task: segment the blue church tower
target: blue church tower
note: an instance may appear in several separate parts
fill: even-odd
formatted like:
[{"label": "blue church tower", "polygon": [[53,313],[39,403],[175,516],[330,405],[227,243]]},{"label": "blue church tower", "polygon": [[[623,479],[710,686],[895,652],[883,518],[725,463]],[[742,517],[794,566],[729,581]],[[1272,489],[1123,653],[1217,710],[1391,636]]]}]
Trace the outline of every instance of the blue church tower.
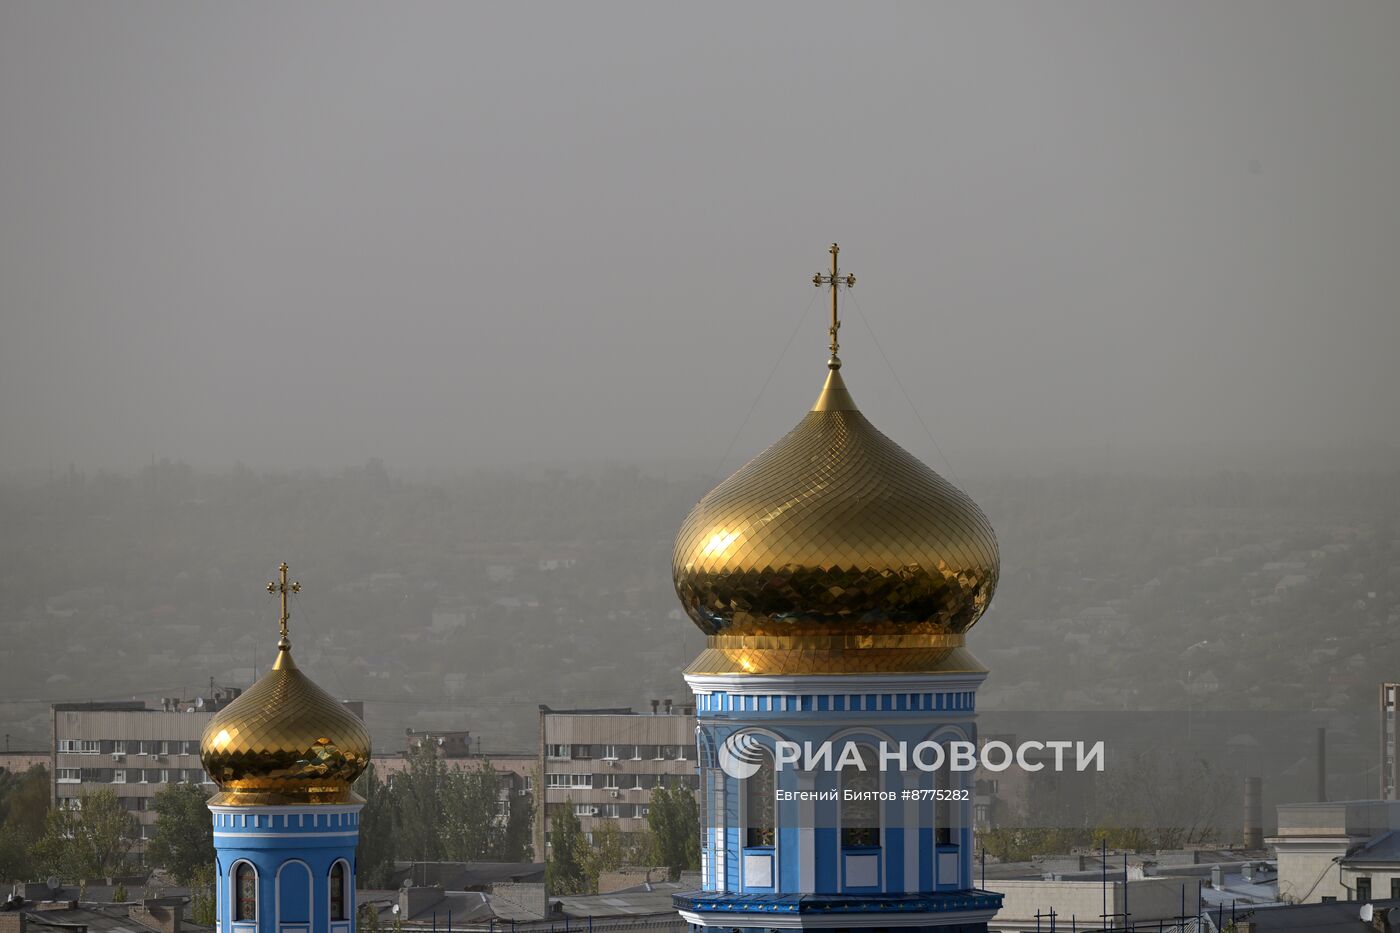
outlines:
[{"label": "blue church tower", "polygon": [[830,357],[825,385],[812,409],[792,431],[706,495],[691,512],[676,539],[673,567],[676,590],[688,615],[707,634],[708,645],[684,674],[696,696],[701,780],[702,890],[675,897],[675,905],[695,933],[706,927],[759,931],[800,928],[936,930],[942,933],[985,933],[1002,896],[975,888],[972,861],[972,773],[965,756],[976,747],[976,692],[988,673],[964,647],[965,634],[988,607],[999,575],[998,545],[989,522],[971,499],[878,431],[859,411],[844,383],[838,351],[837,289],[854,285],[854,276],[840,274],[833,243],[830,272],[813,278],[831,289]]},{"label": "blue church tower", "polygon": [[288,582],[286,563],[268,590],[281,597],[281,635],[273,669],[210,721],[201,739],[201,760],[220,791],[209,801],[216,855],[217,933],[355,933],[356,850],[362,801],[351,786],[370,761],[370,740],[361,720],[303,674],[293,660],[287,630],[287,596],[300,591],[300,583]]}]

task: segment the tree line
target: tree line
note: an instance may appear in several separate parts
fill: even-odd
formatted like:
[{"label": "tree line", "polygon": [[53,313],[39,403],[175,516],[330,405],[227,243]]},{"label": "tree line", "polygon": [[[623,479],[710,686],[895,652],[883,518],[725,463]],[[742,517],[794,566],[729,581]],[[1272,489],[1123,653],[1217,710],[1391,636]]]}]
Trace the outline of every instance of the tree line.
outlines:
[{"label": "tree line", "polygon": [[[409,751],[406,769],[382,779],[372,763],[353,787],[364,800],[357,853],[358,883],[364,888],[389,888],[398,861],[530,861],[534,856],[531,841],[535,808],[531,793],[513,793],[507,777],[483,759],[476,768],[453,768],[428,745]],[[140,823],[111,790],[98,790],[79,797],[74,807],[51,808],[49,771],[41,765],[19,775],[0,772],[0,879],[26,879],[54,876],[73,883],[117,877],[141,870],[133,851],[140,838]],[[595,893],[601,873],[629,866],[661,866],[673,877],[699,867],[698,810],[694,793],[683,786],[652,791],[645,832],[625,838],[614,821],[603,821],[588,839],[570,801],[552,816],[550,856],[545,869],[551,894]],[[175,783],[162,788],[150,801],[156,820],[144,851],[144,864],[163,868],[175,883],[192,889],[192,920],[213,923],[214,847],[207,792],[201,784]]]}]

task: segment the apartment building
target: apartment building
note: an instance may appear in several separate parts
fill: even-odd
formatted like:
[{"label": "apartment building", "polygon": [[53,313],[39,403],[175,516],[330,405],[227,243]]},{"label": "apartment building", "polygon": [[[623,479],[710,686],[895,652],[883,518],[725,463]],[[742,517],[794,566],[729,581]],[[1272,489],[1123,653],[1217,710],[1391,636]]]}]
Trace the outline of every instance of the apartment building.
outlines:
[{"label": "apartment building", "polygon": [[637,713],[630,708],[556,710],[541,705],[537,769],[541,785],[537,794],[535,849],[538,858],[544,856],[551,821],[569,806],[578,817],[584,833],[589,835],[605,821],[615,821],[624,836],[644,832],[651,794],[658,786],[698,788],[694,707],[653,700],[650,712]]},{"label": "apartment building", "polygon": [[80,808],[82,797],[100,790],[112,790],[125,808],[137,816],[143,841],[150,836],[156,815],[149,808],[153,796],[170,783],[189,782],[214,787],[202,770],[199,758],[199,739],[212,714],[238,694],[234,689],[214,697],[188,701],[162,700],[160,706],[149,706],[143,701],[128,701],[54,704],[53,709],[53,804],[58,807]]},{"label": "apartment building", "polygon": [[[99,790],[112,790],[125,809],[136,815],[141,828],[140,852],[153,831],[156,815],[150,808],[152,798],[167,785],[182,782],[202,785],[209,794],[216,788],[204,772],[199,757],[200,737],[212,716],[242,693],[239,688],[219,688],[207,696],[190,700],[167,698],[152,706],[142,701],[64,703],[52,705],[52,743],[50,764],[53,806],[79,808],[83,796]],[[363,715],[359,704],[346,703],[358,715]]]}]

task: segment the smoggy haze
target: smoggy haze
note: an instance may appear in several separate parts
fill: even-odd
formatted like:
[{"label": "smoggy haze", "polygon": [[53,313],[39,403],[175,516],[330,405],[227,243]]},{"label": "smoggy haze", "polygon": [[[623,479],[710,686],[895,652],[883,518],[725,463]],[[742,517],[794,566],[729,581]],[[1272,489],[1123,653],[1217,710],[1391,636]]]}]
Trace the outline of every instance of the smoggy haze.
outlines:
[{"label": "smoggy haze", "polygon": [[[0,20],[0,470],[39,469],[50,463],[127,467],[160,455],[205,464],[336,465],[378,456],[395,465],[447,468],[528,460],[719,459],[815,293],[808,280],[837,238],[877,337],[944,451],[1082,449],[1097,457],[1154,446],[1201,450],[1393,445],[1400,341],[1400,5],[1389,3],[955,4],[598,4],[227,5],[7,3]],[[789,428],[820,387],[825,337],[822,305],[815,304],[736,445],[731,464]],[[869,416],[924,457],[931,448],[854,307],[842,332],[849,384]]]}]

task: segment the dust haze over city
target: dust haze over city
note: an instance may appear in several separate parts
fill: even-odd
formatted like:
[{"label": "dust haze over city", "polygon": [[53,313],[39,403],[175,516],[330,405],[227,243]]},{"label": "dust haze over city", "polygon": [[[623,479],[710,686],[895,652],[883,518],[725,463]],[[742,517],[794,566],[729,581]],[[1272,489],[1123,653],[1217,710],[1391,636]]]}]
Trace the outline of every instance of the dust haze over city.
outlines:
[{"label": "dust haze over city", "polygon": [[826,295],[810,285],[834,240],[859,284],[842,297],[841,370],[864,413],[895,441],[971,494],[996,528],[1003,570],[993,606],[968,641],[988,667],[987,709],[1372,711],[1376,683],[1396,679],[1400,614],[1400,366],[1399,6],[1361,3],[987,4],[6,4],[0,5],[0,719],[16,746],[46,747],[52,702],[196,695],[211,684],[246,687],[271,661],[277,613],[262,586],[284,559],[304,583],[291,620],[303,662],[337,696],[362,700],[376,748],[401,748],[405,729],[469,729],[487,750],[533,748],[540,706],[635,706],[688,694],[679,672],[705,643],[676,602],[671,541],[694,501],[799,421],[826,376]]}]

